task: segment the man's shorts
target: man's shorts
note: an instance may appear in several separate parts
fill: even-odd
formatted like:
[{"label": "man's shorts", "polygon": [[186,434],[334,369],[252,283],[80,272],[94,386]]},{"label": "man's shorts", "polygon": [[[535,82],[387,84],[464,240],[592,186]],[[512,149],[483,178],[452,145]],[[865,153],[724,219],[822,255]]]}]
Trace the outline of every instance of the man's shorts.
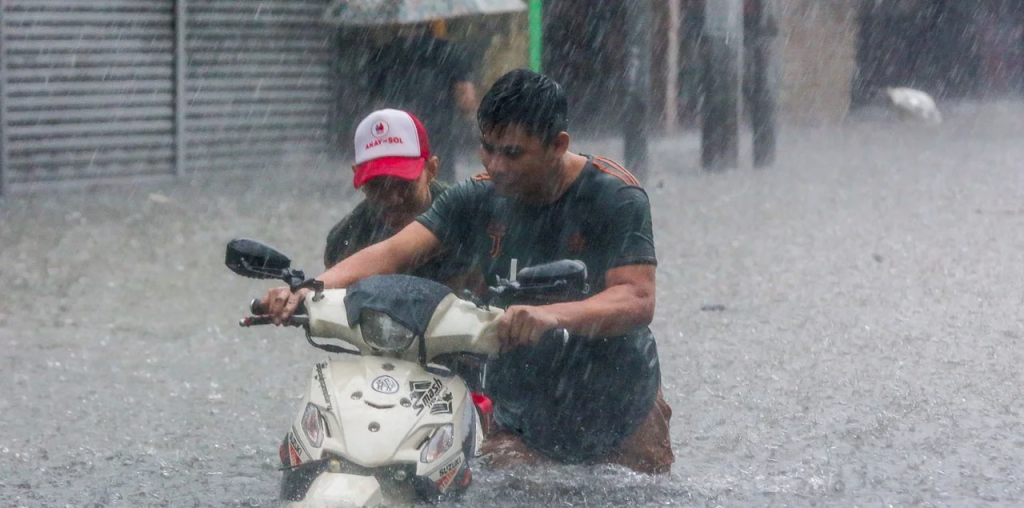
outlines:
[{"label": "man's shorts", "polygon": [[[669,428],[672,411],[659,392],[659,396],[647,417],[641,424],[637,431],[607,455],[590,460],[587,464],[617,464],[641,473],[652,474],[662,474],[670,472],[674,459]],[[549,458],[529,448],[522,440],[519,435],[506,429],[496,426],[486,434],[482,452],[490,467],[502,469],[519,466],[535,466],[553,462]]]},{"label": "man's shorts", "polygon": [[602,338],[571,337],[567,342],[549,337],[536,346],[509,351],[488,364],[485,393],[494,402],[494,418],[500,426],[519,435],[526,445],[559,462],[582,463],[606,456],[614,451],[628,438],[633,435],[652,411],[660,387],[660,369],[655,340],[649,329],[645,328],[625,336]]}]

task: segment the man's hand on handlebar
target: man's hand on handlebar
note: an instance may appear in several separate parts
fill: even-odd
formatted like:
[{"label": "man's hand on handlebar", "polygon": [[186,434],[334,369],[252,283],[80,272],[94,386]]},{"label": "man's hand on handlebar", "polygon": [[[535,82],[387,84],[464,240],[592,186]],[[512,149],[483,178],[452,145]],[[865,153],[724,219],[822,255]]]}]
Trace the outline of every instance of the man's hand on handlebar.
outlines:
[{"label": "man's hand on handlebar", "polygon": [[499,321],[498,331],[499,339],[502,345],[502,351],[507,351],[522,346],[532,346],[539,343],[545,332],[558,328],[560,324],[558,317],[552,312],[541,306],[510,306]]},{"label": "man's hand on handlebar", "polygon": [[271,316],[275,325],[279,326],[289,320],[294,314],[300,303],[303,302],[310,289],[301,289],[292,294],[288,286],[271,288],[261,300],[259,306],[267,315]]}]

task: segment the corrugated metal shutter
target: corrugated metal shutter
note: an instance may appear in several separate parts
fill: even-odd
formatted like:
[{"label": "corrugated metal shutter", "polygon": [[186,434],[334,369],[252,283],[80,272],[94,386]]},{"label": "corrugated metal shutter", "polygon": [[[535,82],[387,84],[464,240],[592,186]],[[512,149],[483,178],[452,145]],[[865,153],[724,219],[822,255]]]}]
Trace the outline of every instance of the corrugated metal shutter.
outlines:
[{"label": "corrugated metal shutter", "polygon": [[6,180],[13,183],[166,173],[174,174],[174,0],[5,0],[3,31],[6,58],[4,92],[6,96],[5,119]]},{"label": "corrugated metal shutter", "polygon": [[190,170],[242,169],[274,163],[287,153],[298,151],[320,153],[326,148],[333,89],[331,75],[333,29],[319,21],[328,0],[191,0],[188,5],[188,81],[186,98],[187,124],[187,163]]}]

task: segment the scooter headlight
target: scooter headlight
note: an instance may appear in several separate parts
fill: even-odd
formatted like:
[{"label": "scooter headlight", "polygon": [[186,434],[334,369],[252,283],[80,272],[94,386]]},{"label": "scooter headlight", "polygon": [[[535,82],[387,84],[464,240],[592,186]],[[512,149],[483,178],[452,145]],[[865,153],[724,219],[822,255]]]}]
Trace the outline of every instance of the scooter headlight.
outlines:
[{"label": "scooter headlight", "polygon": [[315,405],[309,403],[306,408],[302,420],[302,428],[309,442],[315,447],[320,447],[323,441],[324,433],[322,422],[322,418],[319,411]]},{"label": "scooter headlight", "polygon": [[363,309],[360,316],[360,327],[363,339],[370,347],[383,352],[400,352],[409,348],[415,338],[415,334],[410,330],[390,317],[385,313],[369,309]]},{"label": "scooter headlight", "polygon": [[445,424],[436,430],[427,444],[422,448],[420,460],[424,463],[430,463],[436,460],[450,450],[454,442],[454,428],[452,424]]}]

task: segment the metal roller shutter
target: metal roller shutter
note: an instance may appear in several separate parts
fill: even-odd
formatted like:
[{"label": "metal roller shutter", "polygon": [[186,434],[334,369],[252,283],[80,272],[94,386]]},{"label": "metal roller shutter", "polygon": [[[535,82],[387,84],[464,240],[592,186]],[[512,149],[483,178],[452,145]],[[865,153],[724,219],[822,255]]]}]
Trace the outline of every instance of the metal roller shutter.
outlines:
[{"label": "metal roller shutter", "polygon": [[3,148],[5,179],[13,183],[175,173],[174,51],[174,0],[3,0],[3,67]]},{"label": "metal roller shutter", "polygon": [[192,0],[188,2],[187,27],[188,79],[185,96],[187,161],[188,170],[242,169],[274,163],[287,153],[298,151],[320,154],[327,146],[331,101],[332,28],[318,22],[327,4],[327,0]]}]

